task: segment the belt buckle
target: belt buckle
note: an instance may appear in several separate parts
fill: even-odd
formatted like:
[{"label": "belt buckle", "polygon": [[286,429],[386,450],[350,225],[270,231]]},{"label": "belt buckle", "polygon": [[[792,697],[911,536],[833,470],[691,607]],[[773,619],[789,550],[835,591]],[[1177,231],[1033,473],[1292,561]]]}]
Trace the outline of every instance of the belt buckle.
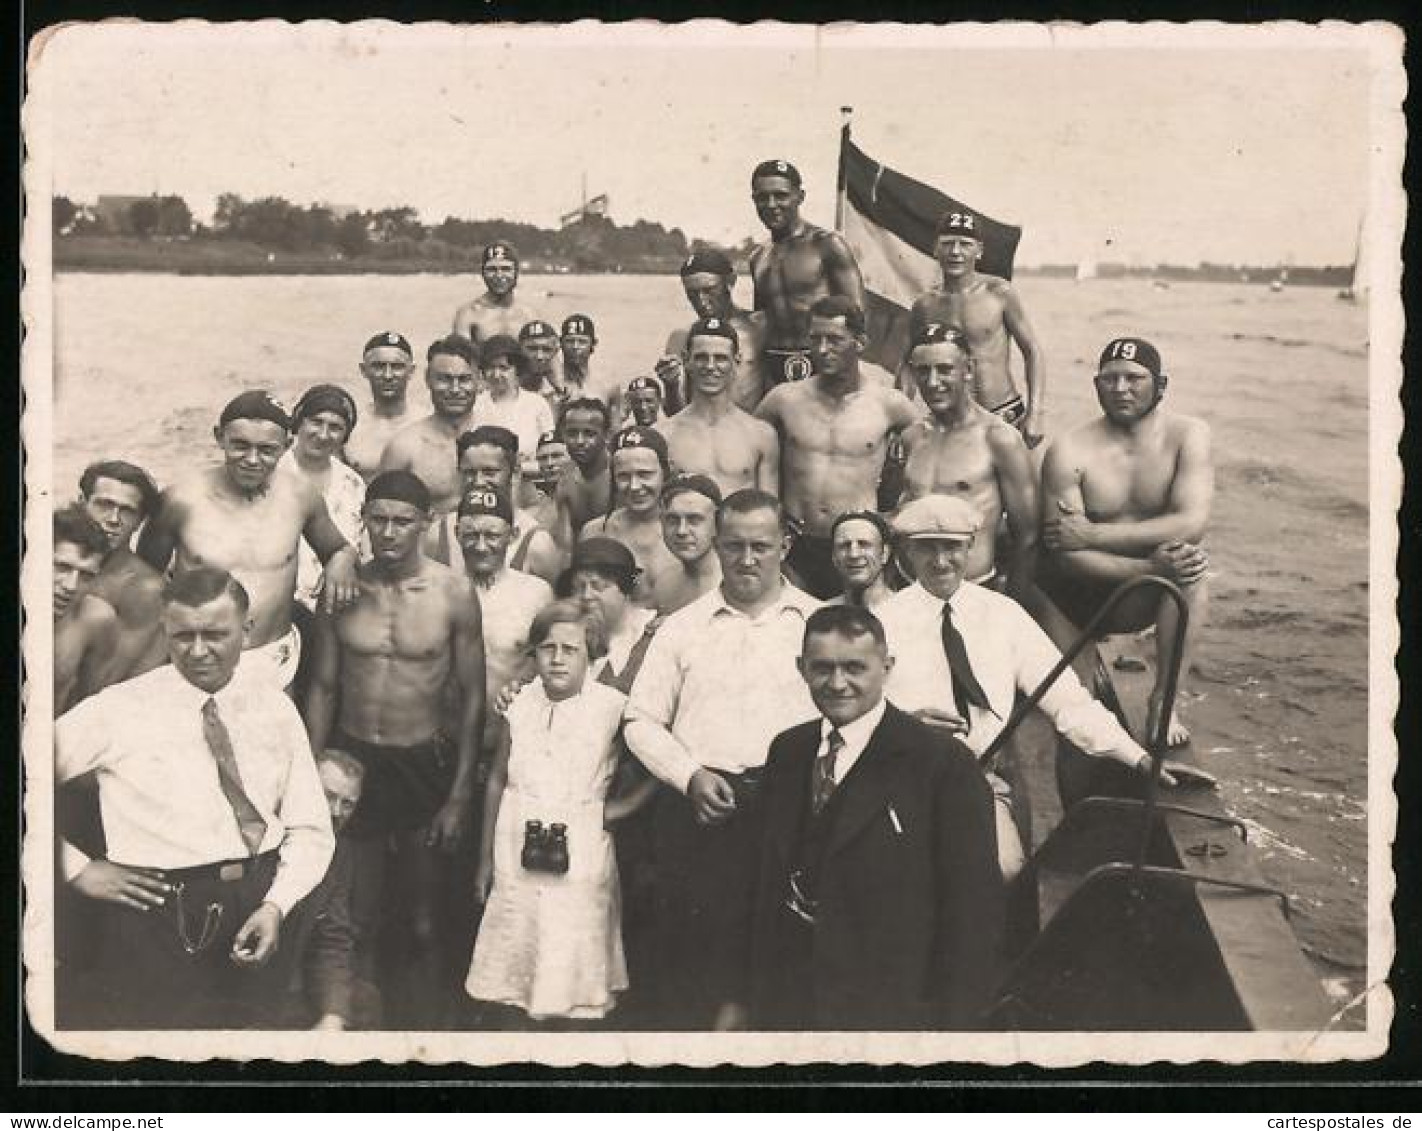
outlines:
[{"label": "belt buckle", "polygon": [[218,878],[224,882],[234,882],[242,879],[245,873],[245,865],[241,862],[230,862],[221,865],[218,870]]}]

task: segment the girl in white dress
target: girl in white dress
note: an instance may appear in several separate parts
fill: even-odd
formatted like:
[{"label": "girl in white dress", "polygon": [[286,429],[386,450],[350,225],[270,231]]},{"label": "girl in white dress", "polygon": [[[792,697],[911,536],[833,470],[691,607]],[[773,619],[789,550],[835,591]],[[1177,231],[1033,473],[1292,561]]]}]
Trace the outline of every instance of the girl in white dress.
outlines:
[{"label": "girl in white dress", "polygon": [[[623,817],[629,802],[606,799],[618,758],[614,742],[620,727],[625,696],[612,688],[586,679],[593,627],[579,603],[559,600],[538,613],[528,633],[539,678],[520,690],[506,712],[508,726],[490,772],[475,894],[486,904],[465,989],[473,999],[516,1007],[536,1020],[602,1018],[616,1005],[616,995],[628,987],[620,923],[620,893],[610,825]],[[527,822],[566,826],[567,871],[559,874],[523,866]]]}]

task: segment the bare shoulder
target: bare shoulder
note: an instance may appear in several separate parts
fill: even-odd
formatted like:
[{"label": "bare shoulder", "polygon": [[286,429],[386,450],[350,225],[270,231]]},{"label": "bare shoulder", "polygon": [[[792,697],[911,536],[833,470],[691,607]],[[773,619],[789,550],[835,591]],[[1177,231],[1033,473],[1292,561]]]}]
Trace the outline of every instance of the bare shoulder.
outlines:
[{"label": "bare shoulder", "polygon": [[434,586],[438,587],[449,600],[452,612],[457,616],[471,608],[478,608],[478,598],[476,590],[467,575],[462,572],[430,559],[426,559],[424,572]]},{"label": "bare shoulder", "polygon": [[600,516],[596,516],[586,521],[578,533],[578,541],[596,536],[605,531],[610,533],[614,526],[615,513],[605,519]]},{"label": "bare shoulder", "polygon": [[989,419],[985,423],[984,431],[986,440],[990,448],[997,454],[1010,455],[1019,453],[1025,457],[1028,451],[1025,441],[1019,431],[1001,418],[988,412]]},{"label": "bare shoulder", "polygon": [[87,636],[94,637],[114,631],[118,624],[118,616],[113,606],[106,600],[92,593],[86,593],[78,611],[78,621]]},{"label": "bare shoulder", "polygon": [[742,412],[742,423],[754,439],[762,445],[778,442],[778,434],[774,426],[752,414]]},{"label": "bare shoulder", "polygon": [[1015,294],[1014,289],[1009,281],[998,276],[981,273],[980,277],[984,284],[984,288],[986,292],[1004,300]]},{"label": "bare shoulder", "polygon": [[841,234],[832,230],[813,226],[808,234],[811,241],[820,248],[823,253],[839,257],[853,258],[853,254],[847,242]]},{"label": "bare shoulder", "polygon": [[1211,435],[1211,430],[1208,422],[1198,417],[1179,415],[1171,415],[1168,420],[1171,435],[1182,443],[1191,441],[1195,442],[1208,441]]}]

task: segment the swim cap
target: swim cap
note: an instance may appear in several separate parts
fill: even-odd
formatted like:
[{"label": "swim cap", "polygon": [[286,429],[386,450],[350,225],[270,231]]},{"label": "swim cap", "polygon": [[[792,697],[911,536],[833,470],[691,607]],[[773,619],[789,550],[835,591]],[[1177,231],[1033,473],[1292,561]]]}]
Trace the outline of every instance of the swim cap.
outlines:
[{"label": "swim cap", "polygon": [[673,477],[663,489],[661,499],[664,506],[677,495],[687,492],[698,493],[709,499],[719,508],[722,501],[722,493],[717,483],[706,475],[694,473],[682,473]]},{"label": "swim cap", "polygon": [[646,376],[640,376],[631,380],[626,388],[629,393],[649,390],[654,392],[660,401],[664,394],[662,384],[658,378]]},{"label": "swim cap", "polygon": [[505,264],[517,266],[519,262],[517,254],[512,245],[504,241],[493,241],[484,248],[481,265],[486,266],[493,264]]},{"label": "swim cap", "polygon": [[293,427],[306,418],[321,412],[334,412],[345,421],[348,433],[355,429],[357,418],[357,408],[354,400],[343,388],[330,384],[320,384],[307,389],[297,402],[292,413]]},{"label": "swim cap", "polygon": [[562,324],[561,336],[566,336],[570,334],[584,335],[590,338],[596,338],[594,323],[592,319],[586,315],[576,313],[567,317]]},{"label": "swim cap", "polygon": [[910,351],[918,346],[947,343],[955,345],[966,353],[970,351],[968,339],[962,331],[955,327],[942,322],[931,321],[914,328],[909,345]]},{"label": "swim cap", "polygon": [[507,358],[512,360],[517,370],[523,372],[527,364],[527,359],[522,350],[520,343],[509,335],[499,334],[487,338],[480,346],[478,363],[481,369],[489,367],[495,361],[501,358]]},{"label": "swim cap", "polygon": [[715,317],[696,320],[687,332],[687,340],[688,349],[693,338],[699,336],[714,336],[723,338],[731,342],[734,350],[739,351],[739,337],[733,326],[726,320]]},{"label": "swim cap", "polygon": [[795,188],[800,188],[802,183],[801,176],[795,166],[783,160],[777,159],[764,160],[757,165],[753,171],[751,179],[753,185],[756,179],[763,177],[782,177],[790,181]]},{"label": "swim cap", "polygon": [[426,512],[430,510],[431,502],[427,487],[419,477],[406,470],[400,469],[380,472],[366,488],[365,508],[378,499],[385,499],[406,503]]},{"label": "swim cap", "polygon": [[400,350],[413,359],[413,353],[411,345],[403,335],[393,331],[387,331],[375,335],[367,341],[362,351],[362,356],[374,349],[392,347]]},{"label": "swim cap", "polygon": [[509,497],[503,491],[488,487],[480,487],[464,492],[461,496],[457,511],[457,517],[461,518],[487,515],[498,517],[512,525],[513,521],[513,510]]},{"label": "swim cap", "polygon": [[570,593],[573,573],[585,569],[606,574],[617,580],[625,593],[631,593],[641,572],[631,551],[621,542],[605,536],[595,536],[579,541],[574,547],[569,566],[558,578],[555,587],[556,596],[565,597]]},{"label": "swim cap", "polygon": [[220,414],[218,427],[221,428],[234,420],[243,419],[263,420],[278,424],[285,430],[291,431],[291,420],[286,410],[269,392],[258,390],[251,390],[240,394],[229,402]]},{"label": "swim cap", "polygon": [[696,274],[712,274],[725,278],[734,278],[735,268],[728,256],[718,249],[707,247],[693,251],[680,268],[680,274],[683,278]]},{"label": "swim cap", "polygon": [[980,218],[970,210],[963,209],[945,212],[940,218],[936,228],[936,237],[957,236],[970,238],[982,241]]},{"label": "swim cap", "polygon": [[520,330],[518,336],[518,341],[523,342],[530,338],[547,336],[558,337],[557,331],[547,322],[535,319],[524,325]]},{"label": "swim cap", "polygon": [[1162,365],[1159,353],[1153,345],[1143,339],[1135,337],[1121,337],[1112,340],[1103,350],[1098,361],[1098,371],[1108,362],[1114,360],[1125,360],[1137,363],[1148,369],[1154,377],[1161,377]]},{"label": "swim cap", "polygon": [[497,425],[480,425],[474,429],[463,433],[456,439],[456,448],[457,456],[462,456],[465,451],[472,447],[486,445],[500,448],[507,453],[511,461],[516,460],[519,448],[518,436],[507,428]]},{"label": "swim cap", "polygon": [[858,520],[867,522],[876,528],[885,544],[889,543],[891,539],[891,531],[888,521],[878,512],[870,510],[857,510],[840,514],[832,523],[830,533],[830,540],[834,539],[840,526],[848,522]]},{"label": "swim cap", "polygon": [[535,450],[549,444],[564,444],[563,439],[557,430],[552,430],[541,433],[538,438],[535,446]]},{"label": "swim cap", "polygon": [[644,448],[655,452],[664,468],[668,465],[668,454],[666,442],[659,432],[654,429],[634,426],[621,430],[613,439],[610,450],[614,453],[630,449]]}]

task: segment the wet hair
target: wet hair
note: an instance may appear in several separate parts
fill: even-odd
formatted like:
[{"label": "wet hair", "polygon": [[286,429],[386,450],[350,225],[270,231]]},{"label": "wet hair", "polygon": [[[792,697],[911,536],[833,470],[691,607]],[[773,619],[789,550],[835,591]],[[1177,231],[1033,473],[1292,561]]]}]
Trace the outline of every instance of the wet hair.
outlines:
[{"label": "wet hair", "polygon": [[597,622],[589,615],[580,602],[570,599],[560,599],[552,602],[541,609],[532,620],[527,636],[529,652],[533,651],[547,639],[554,625],[561,624],[576,624],[582,626],[590,660],[601,656],[605,651],[605,645]]},{"label": "wet hair", "polygon": [[836,634],[851,641],[866,636],[872,637],[881,650],[887,650],[887,638],[881,622],[872,612],[862,606],[844,604],[821,606],[810,614],[805,623],[803,647],[808,645],[809,638],[813,635]]},{"label": "wet hair", "polygon": [[509,429],[496,425],[482,425],[474,429],[461,433],[455,443],[457,461],[470,448],[478,446],[488,446],[497,448],[505,454],[511,468],[516,466],[519,448],[518,436]]},{"label": "wet hair", "polygon": [[333,765],[354,782],[364,782],[366,771],[364,764],[358,759],[346,751],[335,747],[327,747],[316,754],[315,761],[318,767],[323,763]]},{"label": "wet hair", "polygon": [[148,472],[134,464],[120,460],[105,460],[90,464],[80,476],[79,491],[86,499],[91,495],[99,479],[110,479],[136,488],[141,496],[141,509],[145,516],[153,513],[156,509],[160,494],[159,489]]},{"label": "wet hair", "polygon": [[782,533],[789,533],[791,529],[790,519],[779,498],[758,488],[743,488],[732,493],[724,498],[716,510],[717,530],[724,530],[726,516],[730,514],[749,514],[764,509],[771,510],[775,515]]},{"label": "wet hair", "polygon": [[56,511],[53,516],[53,541],[55,545],[62,543],[71,544],[88,554],[106,556],[110,550],[108,539],[100,525],[78,505],[71,505]]},{"label": "wet hair", "polygon": [[240,615],[245,618],[251,604],[246,589],[226,570],[206,565],[178,571],[165,584],[162,593],[163,605],[179,604],[189,607],[199,607],[226,595],[231,597],[238,609]]},{"label": "wet hair", "polygon": [[451,334],[433,341],[427,349],[426,358],[427,364],[441,354],[460,358],[468,363],[472,368],[477,368],[477,363],[472,342],[461,335]]},{"label": "wet hair", "polygon": [[611,416],[609,406],[599,398],[583,396],[573,399],[561,406],[557,420],[556,431],[561,435],[568,414],[577,410],[597,413],[603,419],[605,431],[611,428]]},{"label": "wet hair", "polygon": [[811,318],[818,317],[829,319],[843,319],[845,326],[856,335],[864,335],[867,331],[864,309],[846,296],[838,295],[828,295],[820,298],[811,307],[809,313]]}]

